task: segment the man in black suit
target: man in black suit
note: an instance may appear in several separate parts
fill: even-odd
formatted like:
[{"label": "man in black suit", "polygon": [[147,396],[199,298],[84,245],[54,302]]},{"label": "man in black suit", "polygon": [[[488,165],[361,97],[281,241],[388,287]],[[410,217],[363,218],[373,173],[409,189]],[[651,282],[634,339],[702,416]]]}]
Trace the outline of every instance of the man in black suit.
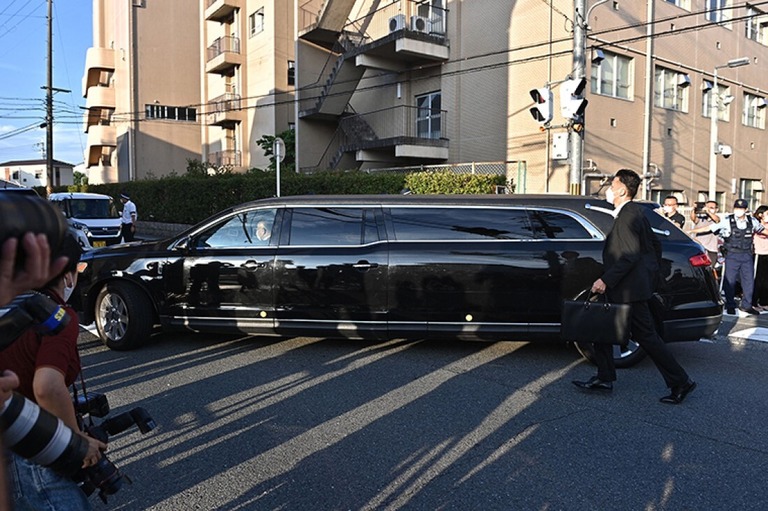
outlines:
[{"label": "man in black suit", "polygon": [[[615,222],[607,237],[603,251],[604,274],[592,285],[592,293],[607,293],[608,300],[615,303],[627,303],[631,305],[631,330],[633,339],[646,351],[662,375],[671,394],[661,398],[661,403],[680,404],[696,385],[674,358],[657,332],[648,302],[654,291],[659,275],[660,245],[652,231],[643,207],[631,201],[637,193],[641,180],[637,173],[628,169],[621,169],[616,173],[606,197],[614,206]],[[594,360],[598,368],[597,375],[586,381],[574,381],[575,386],[592,391],[611,391],[616,377],[613,355],[613,346],[609,344],[595,344]]]}]

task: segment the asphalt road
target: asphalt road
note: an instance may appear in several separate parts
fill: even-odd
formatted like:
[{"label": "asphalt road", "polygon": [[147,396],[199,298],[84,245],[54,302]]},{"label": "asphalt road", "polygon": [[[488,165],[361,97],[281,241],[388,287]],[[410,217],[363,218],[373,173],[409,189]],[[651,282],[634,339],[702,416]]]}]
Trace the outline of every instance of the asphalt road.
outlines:
[{"label": "asphalt road", "polygon": [[700,385],[681,407],[658,403],[665,390],[661,377],[649,361],[621,373],[612,395],[590,395],[576,389],[569,381],[593,375],[593,369],[568,346],[518,343],[420,342],[395,341],[384,343],[314,339],[227,338],[188,334],[162,335],[135,352],[110,352],[88,333],[81,335],[81,352],[89,389],[107,393],[115,414],[143,405],[159,423],[157,429],[143,436],[134,428],[111,439],[109,457],[134,481],[109,498],[108,506],[91,497],[96,509],[139,510],[345,510],[349,509],[478,510],[764,510],[768,452],[765,421],[768,416],[768,344],[718,337],[711,341],[674,345],[672,350]]}]

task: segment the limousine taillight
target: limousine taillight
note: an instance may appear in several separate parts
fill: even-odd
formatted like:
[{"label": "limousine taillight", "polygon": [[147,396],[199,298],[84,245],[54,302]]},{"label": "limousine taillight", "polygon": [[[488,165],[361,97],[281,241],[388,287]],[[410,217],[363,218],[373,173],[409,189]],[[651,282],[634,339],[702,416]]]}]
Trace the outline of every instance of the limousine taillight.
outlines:
[{"label": "limousine taillight", "polygon": [[710,266],[712,262],[710,258],[707,253],[703,253],[690,257],[689,261],[693,267],[706,267]]}]

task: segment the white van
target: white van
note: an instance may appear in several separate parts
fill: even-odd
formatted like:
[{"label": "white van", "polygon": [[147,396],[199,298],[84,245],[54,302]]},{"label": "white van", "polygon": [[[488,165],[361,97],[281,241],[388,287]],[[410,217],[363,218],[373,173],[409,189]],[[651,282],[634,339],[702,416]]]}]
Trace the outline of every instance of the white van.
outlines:
[{"label": "white van", "polygon": [[70,230],[76,237],[84,250],[89,250],[119,243],[122,237],[120,216],[115,205],[113,198],[107,195],[92,193],[68,193],[54,193],[49,196],[49,200],[58,206],[64,213],[70,226]]}]

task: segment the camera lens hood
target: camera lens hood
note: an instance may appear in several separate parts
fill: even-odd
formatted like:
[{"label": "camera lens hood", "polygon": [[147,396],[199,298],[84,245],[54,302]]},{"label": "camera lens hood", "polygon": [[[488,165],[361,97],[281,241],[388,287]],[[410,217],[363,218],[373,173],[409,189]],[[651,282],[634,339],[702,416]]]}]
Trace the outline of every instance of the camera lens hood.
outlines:
[{"label": "camera lens hood", "polygon": [[[0,245],[10,238],[19,238],[27,232],[46,234],[50,248],[52,258],[58,257],[62,241],[67,233],[68,225],[62,212],[50,202],[41,198],[27,195],[4,194],[0,196]],[[25,258],[24,249],[19,242],[15,267],[20,268],[24,266]]]}]

